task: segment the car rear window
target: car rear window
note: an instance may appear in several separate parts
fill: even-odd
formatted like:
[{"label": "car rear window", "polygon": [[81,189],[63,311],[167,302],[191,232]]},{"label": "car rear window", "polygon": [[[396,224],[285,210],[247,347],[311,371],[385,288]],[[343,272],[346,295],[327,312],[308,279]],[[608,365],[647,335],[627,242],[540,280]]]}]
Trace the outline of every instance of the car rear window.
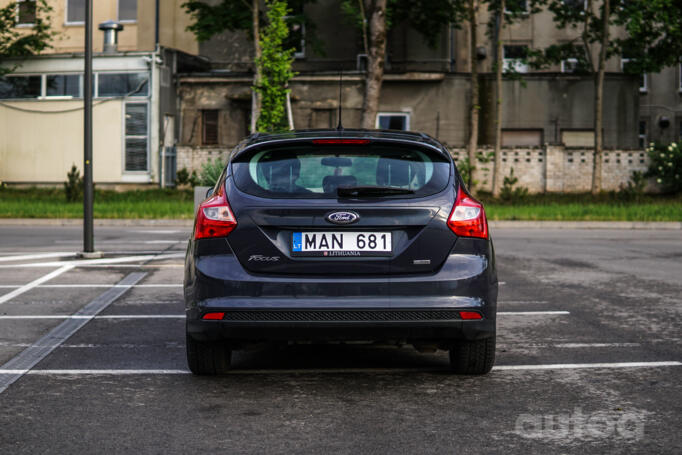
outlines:
[{"label": "car rear window", "polygon": [[349,147],[336,145],[330,146],[300,145],[259,150],[238,156],[231,164],[236,185],[240,190],[253,195],[272,198],[336,198],[338,187],[386,187],[413,191],[409,194],[381,196],[395,198],[423,197],[442,191],[448,183],[451,163],[443,156],[433,151],[400,146],[375,144]]}]

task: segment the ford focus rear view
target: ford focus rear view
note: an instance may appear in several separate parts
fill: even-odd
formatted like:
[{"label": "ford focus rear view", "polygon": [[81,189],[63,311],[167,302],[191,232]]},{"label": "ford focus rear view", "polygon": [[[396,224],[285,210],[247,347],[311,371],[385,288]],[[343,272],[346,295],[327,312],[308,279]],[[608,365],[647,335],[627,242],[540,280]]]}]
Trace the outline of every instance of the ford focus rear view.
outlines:
[{"label": "ford focus rear view", "polygon": [[425,134],[354,130],[312,130],[249,137],[230,153],[226,167],[205,201],[199,206],[186,257],[184,291],[187,321],[187,356],[190,369],[197,374],[221,374],[229,370],[231,353],[257,343],[362,341],[412,345],[419,350],[448,349],[452,371],[467,374],[485,374],[493,367],[495,347],[497,282],[493,247],[483,206],[468,193],[446,148]]}]

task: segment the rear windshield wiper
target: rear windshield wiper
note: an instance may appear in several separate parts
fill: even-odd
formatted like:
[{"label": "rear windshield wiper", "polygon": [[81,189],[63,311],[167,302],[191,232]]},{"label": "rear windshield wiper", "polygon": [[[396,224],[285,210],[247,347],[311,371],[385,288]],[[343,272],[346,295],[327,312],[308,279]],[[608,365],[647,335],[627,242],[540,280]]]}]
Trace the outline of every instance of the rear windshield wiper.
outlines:
[{"label": "rear windshield wiper", "polygon": [[337,195],[340,197],[352,197],[375,196],[401,195],[414,194],[413,190],[398,187],[382,186],[356,186],[352,187],[337,187]]}]

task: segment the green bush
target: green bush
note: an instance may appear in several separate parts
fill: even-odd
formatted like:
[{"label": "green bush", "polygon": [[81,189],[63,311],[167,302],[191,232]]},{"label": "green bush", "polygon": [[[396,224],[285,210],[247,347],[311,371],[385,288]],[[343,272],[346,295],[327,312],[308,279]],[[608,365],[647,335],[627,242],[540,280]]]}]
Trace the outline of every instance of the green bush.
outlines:
[{"label": "green bush", "polygon": [[214,186],[221,174],[225,167],[226,163],[222,160],[219,157],[214,160],[208,160],[202,167],[199,177],[199,184],[202,186]]},{"label": "green bush", "polygon": [[197,175],[194,169],[190,175],[189,171],[184,167],[176,173],[175,183],[177,187],[185,186],[189,186],[193,187],[198,185],[199,181],[199,177]]},{"label": "green bush", "polygon": [[510,170],[509,176],[505,176],[503,180],[503,185],[501,189],[499,198],[503,201],[508,202],[519,201],[525,198],[528,194],[528,189],[524,187],[514,187],[518,182],[518,178],[514,174],[513,166]]},{"label": "green bush", "polygon": [[682,150],[678,144],[674,142],[667,146],[651,143],[647,150],[650,160],[649,168],[645,176],[655,178],[657,183],[660,184],[664,192],[675,193],[682,192]]},{"label": "green bush", "polygon": [[80,175],[79,171],[75,164],[73,164],[71,170],[67,174],[67,181],[64,183],[65,195],[67,202],[76,202],[82,200],[83,196],[83,179]]},{"label": "green bush", "polygon": [[639,201],[644,193],[645,188],[647,183],[645,173],[638,171],[633,171],[627,185],[621,185],[617,194],[619,200],[632,201]]}]

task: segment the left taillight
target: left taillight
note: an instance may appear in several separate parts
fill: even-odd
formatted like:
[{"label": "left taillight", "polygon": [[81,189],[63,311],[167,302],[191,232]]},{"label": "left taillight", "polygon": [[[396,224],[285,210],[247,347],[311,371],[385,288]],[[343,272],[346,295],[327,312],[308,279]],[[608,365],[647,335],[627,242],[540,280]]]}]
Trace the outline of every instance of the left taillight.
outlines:
[{"label": "left taillight", "polygon": [[488,239],[488,226],[483,205],[466,193],[459,187],[456,200],[447,223],[450,228],[457,236],[464,237],[470,237]]},{"label": "left taillight", "polygon": [[215,195],[200,204],[196,218],[194,239],[199,239],[221,237],[225,237],[236,228],[237,222],[228,202],[223,186]]}]

